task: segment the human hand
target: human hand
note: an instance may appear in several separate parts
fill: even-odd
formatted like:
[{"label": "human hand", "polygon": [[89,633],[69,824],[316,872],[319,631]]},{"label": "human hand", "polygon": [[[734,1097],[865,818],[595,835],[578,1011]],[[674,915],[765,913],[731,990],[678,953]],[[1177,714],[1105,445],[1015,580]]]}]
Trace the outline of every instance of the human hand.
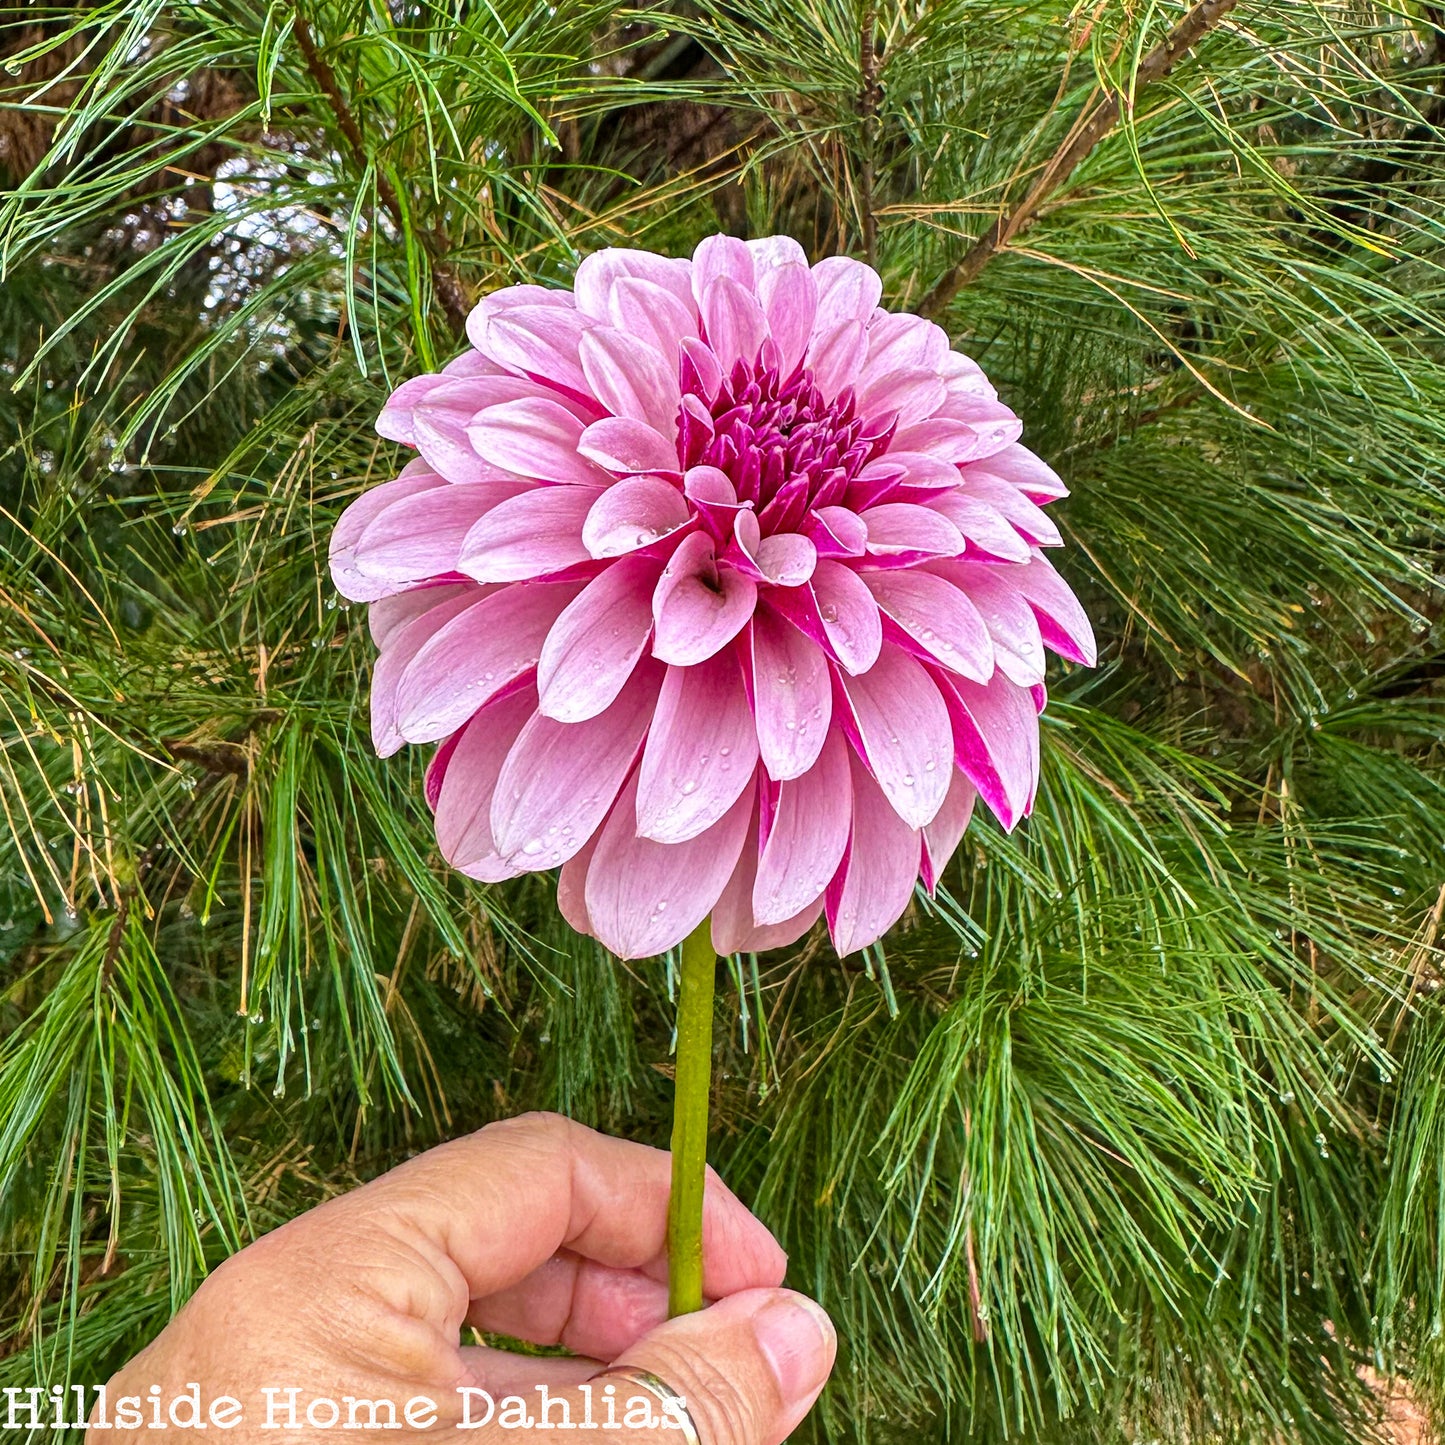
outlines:
[{"label": "human hand", "polygon": [[[152,1344],[120,1371],[107,1388],[109,1419],[124,1396],[139,1397],[144,1426],[89,1430],[88,1445],[122,1445],[151,1440],[151,1410],[193,1392],[204,1420],[211,1402],[228,1397],[240,1405],[219,1415],[232,1445],[348,1438],[347,1419],[373,1419],[370,1409],[347,1401],[385,1401],[380,1418],[400,1422],[380,1439],[437,1437],[501,1445],[521,1422],[514,1404],[507,1424],[505,1397],[521,1398],[535,1421],[547,1394],[549,1421],[560,1424],[564,1400],[574,1426],[590,1411],[601,1442],[687,1441],[685,1430],[667,1426],[662,1396],[617,1371],[643,1371],[682,1397],[702,1445],[778,1445],[803,1418],[829,1375],[835,1352],[834,1330],[820,1306],[780,1287],[787,1259],[769,1232],[710,1171],[703,1210],[704,1290],[713,1303],[702,1312],[667,1321],[665,1229],[670,1167],[667,1153],[604,1136],[557,1116],[531,1115],[498,1123],[425,1153],[361,1188],[321,1205],[265,1236],[218,1267]],[[459,1343],[462,1326],[573,1351],[569,1357],[538,1357]]]}]

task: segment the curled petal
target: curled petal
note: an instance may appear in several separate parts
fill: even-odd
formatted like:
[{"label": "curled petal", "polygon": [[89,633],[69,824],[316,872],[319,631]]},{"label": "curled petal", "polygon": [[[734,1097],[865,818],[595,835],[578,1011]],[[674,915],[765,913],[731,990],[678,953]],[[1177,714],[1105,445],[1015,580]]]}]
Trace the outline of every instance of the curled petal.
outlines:
[{"label": "curled petal", "polygon": [[450,485],[422,462],[414,461],[405,468],[400,477],[368,490],[347,506],[333,530],[329,546],[329,565],[333,582],[341,594],[352,601],[373,601],[403,589],[368,578],[358,565],[357,547],[367,527],[392,506],[409,497],[444,488]]},{"label": "curled petal", "polygon": [[814,543],[806,536],[796,533],[775,533],[763,538],[756,514],[749,511],[739,512],[736,520],[733,546],[728,549],[727,560],[756,581],[763,581],[785,587],[795,587],[806,583],[814,572],[818,554]]},{"label": "curled petal", "polygon": [[[645,661],[608,709],[580,723],[562,723],[537,711],[525,724],[500,771],[489,818],[499,856],[528,872],[556,867],[580,851],[607,814],[636,761],[653,714],[661,680],[661,669]],[[634,827],[634,817],[628,813],[628,828]]]},{"label": "curled petal", "polygon": [[856,373],[858,364],[866,353],[866,333],[862,322],[849,320],[821,334],[815,329],[806,360],[814,375],[815,382],[824,396],[831,399],[851,382]]},{"label": "curled petal", "polygon": [[946,399],[946,388],[934,370],[913,368],[879,374],[857,388],[859,410],[866,415],[890,414],[897,417],[900,426],[906,426],[926,419],[939,409]]},{"label": "curled petal", "polygon": [[636,821],[638,834],[664,844],[689,840],[716,823],[753,781],[758,755],[757,736],[737,655],[731,647],[692,667],[668,667],[639,770]]},{"label": "curled petal", "polygon": [[725,235],[715,235],[706,238],[696,247],[692,260],[692,277],[693,293],[705,314],[705,297],[709,287],[717,280],[725,278],[747,291],[754,286],[755,272],[753,253],[744,241]]},{"label": "curled petal", "polygon": [[377,600],[368,609],[368,629],[376,647],[384,652],[391,638],[417,617],[456,597],[466,597],[468,601],[479,600],[486,592],[470,582],[423,585]]},{"label": "curled petal", "polygon": [[520,284],[502,288],[488,294],[475,306],[467,318],[466,329],[469,340],[478,351],[486,351],[483,343],[489,319],[504,312],[522,307],[550,306],[560,309],[574,309],[575,299],[572,291],[533,284]]},{"label": "curled petal", "polygon": [[982,499],[971,495],[960,487],[931,501],[933,509],[950,520],[975,551],[1003,561],[1018,562],[1026,560],[1029,554],[1028,545],[1004,516]]},{"label": "curled petal", "polygon": [[686,525],[692,518],[686,500],[674,484],[657,477],[643,476],[623,480],[606,489],[594,502],[583,523],[581,537],[588,554],[595,558],[617,557],[650,545]]},{"label": "curled petal", "polygon": [[754,801],[746,792],[716,824],[686,843],[664,844],[636,835],[634,807],[637,782],[634,774],[602,830],[586,874],[585,909],[597,938],[623,959],[655,956],[682,941],[712,910],[732,874],[745,841]]},{"label": "curled petal", "polygon": [[726,376],[737,362],[754,363],[768,333],[767,321],[760,304],[752,292],[728,275],[721,275],[710,283],[700,299],[707,341]]},{"label": "curled petal", "polygon": [[881,279],[872,267],[848,257],[828,257],[811,269],[817,297],[813,339],[815,343],[844,327],[856,325],[866,329],[881,298]]},{"label": "curled petal", "polygon": [[532,304],[513,307],[487,317],[478,348],[489,357],[509,369],[554,387],[575,398],[590,399],[579,353],[581,334],[594,323],[571,307]]},{"label": "curled petal", "polygon": [[489,815],[497,782],[506,758],[526,723],[535,714],[536,690],[528,688],[500,699],[479,711],[463,731],[449,757],[436,804],[435,822],[438,845],[444,858],[460,872],[487,883],[519,875],[529,865],[506,862],[497,851]]},{"label": "curled petal", "polygon": [[651,610],[656,623],[653,655],[663,662],[685,666],[700,662],[716,653],[738,634],[754,611],[757,595],[756,584],[732,567],[716,561],[713,540],[703,532],[693,532],[678,546],[657,584]]},{"label": "curled petal", "polygon": [[1038,547],[1062,545],[1063,539],[1057,527],[1038,505],[1011,484],[981,472],[971,470],[964,483],[963,490],[991,506],[1008,521],[1026,542]]},{"label": "curled petal", "polygon": [[892,806],[911,828],[929,824],[940,808],[948,790],[954,746],[948,709],[937,687],[921,664],[897,647],[885,645],[875,666],[864,674],[839,679],[858,749]]},{"label": "curled petal", "polygon": [[829,927],[837,953],[844,957],[877,941],[897,921],[911,900],[921,855],[920,833],[902,820],[859,759],[849,751],[852,791],[852,812],[849,841],[845,856],[826,893],[826,909]]},{"label": "curled petal", "polygon": [[942,328],[917,316],[900,313],[875,313],[868,325],[868,357],[859,379],[860,394],[888,374],[906,371],[924,371],[938,377],[950,352],[948,335]]},{"label": "curled petal", "polygon": [[841,862],[847,844],[851,814],[851,781],[847,745],[840,732],[832,731],[812,769],[800,776],[780,784],[767,839],[758,862],[752,897],[753,917],[758,925],[779,924],[797,916],[823,894]]},{"label": "curled petal", "polygon": [[801,588],[777,590],[770,594],[770,602],[799,629],[816,642],[848,672],[856,674],[866,671],[877,659],[882,642],[882,626],[877,604],[867,587],[853,570],[837,562],[820,559],[810,582]]},{"label": "curled petal", "polygon": [[627,277],[615,282],[609,297],[609,318],[613,326],[649,345],[671,365],[676,363],[683,341],[698,336],[698,320],[695,306],[685,305],[666,288],[641,278]]},{"label": "curled petal", "polygon": [[867,544],[867,527],[858,514],[843,506],[824,506],[813,511],[805,521],[804,530],[813,542],[818,556],[825,558],[858,557],[864,554]]},{"label": "curled petal", "polygon": [[580,584],[555,583],[507,586],[491,592],[452,616],[417,649],[397,684],[395,706],[397,731],[409,742],[420,743],[440,740],[464,724],[481,707],[535,668],[547,633],[563,609],[581,590]]},{"label": "curled petal", "polygon": [[543,645],[538,664],[540,711],[545,717],[566,723],[577,723],[597,716],[614,703],[642,656],[652,630],[651,595],[661,568],[657,562],[643,557],[624,557],[612,563],[561,613]]},{"label": "curled petal", "polygon": [[779,370],[785,376],[790,376],[801,362],[810,338],[816,313],[816,288],[802,248],[789,241],[787,250],[777,246],[764,257],[755,248],[763,243],[748,243],[754,254],[757,273],[756,292],[767,320],[769,335],[778,348]]},{"label": "curled petal", "polygon": [[503,502],[486,513],[466,535],[456,569],[482,582],[516,582],[542,577],[592,559],[583,541],[582,528],[594,504],[606,493],[594,486],[554,486],[533,488]]}]

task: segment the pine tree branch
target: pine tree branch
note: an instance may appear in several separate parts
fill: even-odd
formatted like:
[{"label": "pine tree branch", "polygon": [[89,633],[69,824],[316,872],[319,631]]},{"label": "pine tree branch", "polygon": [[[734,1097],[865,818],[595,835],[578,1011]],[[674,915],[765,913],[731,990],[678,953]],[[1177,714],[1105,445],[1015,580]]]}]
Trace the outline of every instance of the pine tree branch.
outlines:
[{"label": "pine tree branch", "polygon": [[[1003,215],[976,240],[962,261],[937,282],[917,309],[923,316],[935,316],[945,308],[961,288],[975,279],[997,252],[1006,249],[1013,238],[1034,223],[1046,198],[1062,185],[1099,142],[1111,131],[1121,115],[1120,96],[1114,93],[1096,105],[1075,124],[1023,200],[1010,214]],[[1167,35],[1143,58],[1134,75],[1132,94],[1168,75],[1178,60],[1234,8],[1238,0],[1200,0]]]},{"label": "pine tree branch", "polygon": [[865,10],[861,23],[859,52],[861,85],[858,101],[858,109],[861,123],[861,190],[860,201],[862,232],[865,257],[869,265],[877,265],[876,174],[877,114],[881,97],[879,79],[880,59],[877,53],[875,33],[877,22],[877,7],[871,4]]},{"label": "pine tree branch", "polygon": [[[343,93],[334,71],[317,47],[309,26],[300,10],[295,9],[293,30],[309,71],[327,100],[357,164],[366,169],[372,163],[360,126]],[[463,330],[470,307],[461,283],[452,268],[442,259],[448,248],[444,238],[423,230],[418,234],[431,262],[431,271],[436,291],[454,331]],[[378,166],[376,170],[377,193],[396,226],[404,233],[409,229],[407,212],[397,191],[384,171]]]}]

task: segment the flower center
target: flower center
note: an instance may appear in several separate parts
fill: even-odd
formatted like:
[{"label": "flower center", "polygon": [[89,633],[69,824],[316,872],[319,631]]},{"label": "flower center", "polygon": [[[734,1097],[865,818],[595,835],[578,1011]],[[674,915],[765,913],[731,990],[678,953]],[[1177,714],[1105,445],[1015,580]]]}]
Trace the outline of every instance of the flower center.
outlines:
[{"label": "flower center", "polygon": [[685,468],[703,465],[717,467],[730,478],[740,502],[752,502],[764,534],[795,529],[812,508],[845,504],[848,487],[862,467],[886,449],[896,424],[891,415],[868,419],[860,415],[851,385],[829,401],[822,394],[810,369],[799,368],[786,378],[775,368],[739,360],[711,398],[686,354],[681,367],[682,399],[678,419],[680,456]]}]

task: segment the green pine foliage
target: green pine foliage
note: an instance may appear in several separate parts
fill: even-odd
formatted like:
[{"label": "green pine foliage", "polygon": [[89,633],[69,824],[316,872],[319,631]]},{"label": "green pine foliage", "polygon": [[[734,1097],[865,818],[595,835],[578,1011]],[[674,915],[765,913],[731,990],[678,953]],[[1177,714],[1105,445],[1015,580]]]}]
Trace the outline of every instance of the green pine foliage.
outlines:
[{"label": "green pine foliage", "polygon": [[1445,459],[1445,10],[1399,0],[1205,0],[1190,49],[1162,74],[1155,49],[1187,15],[1181,0],[675,0],[652,7],[426,0],[111,0],[0,10],[0,1385],[103,1380],[224,1255],[290,1215],[457,1131],[539,1105],[660,1144],[669,1111],[670,965],[621,965],[565,930],[546,878],[482,889],[440,864],[419,790],[424,757],[370,754],[365,621],[328,584],[325,542],[341,507],[400,463],[370,425],[389,386],[456,353],[465,308],[490,286],[566,280],[582,253],[615,242],[681,252],[718,228],[874,258],[894,307],[930,307],[1026,419],[1025,439],[1070,482],[1061,565],[1097,621],[1102,666],[1054,674],[1038,809],[1011,837],[980,815],[935,901],[922,897],[884,945],[840,965],[820,935],[787,955],[727,960],[720,983],[714,1160],[785,1241],[792,1272],[841,1322],[841,1364],[807,1437],[840,1441],[1359,1442],[1379,1428],[1381,1376],[1445,1399],[1445,729],[1441,458]]}]

